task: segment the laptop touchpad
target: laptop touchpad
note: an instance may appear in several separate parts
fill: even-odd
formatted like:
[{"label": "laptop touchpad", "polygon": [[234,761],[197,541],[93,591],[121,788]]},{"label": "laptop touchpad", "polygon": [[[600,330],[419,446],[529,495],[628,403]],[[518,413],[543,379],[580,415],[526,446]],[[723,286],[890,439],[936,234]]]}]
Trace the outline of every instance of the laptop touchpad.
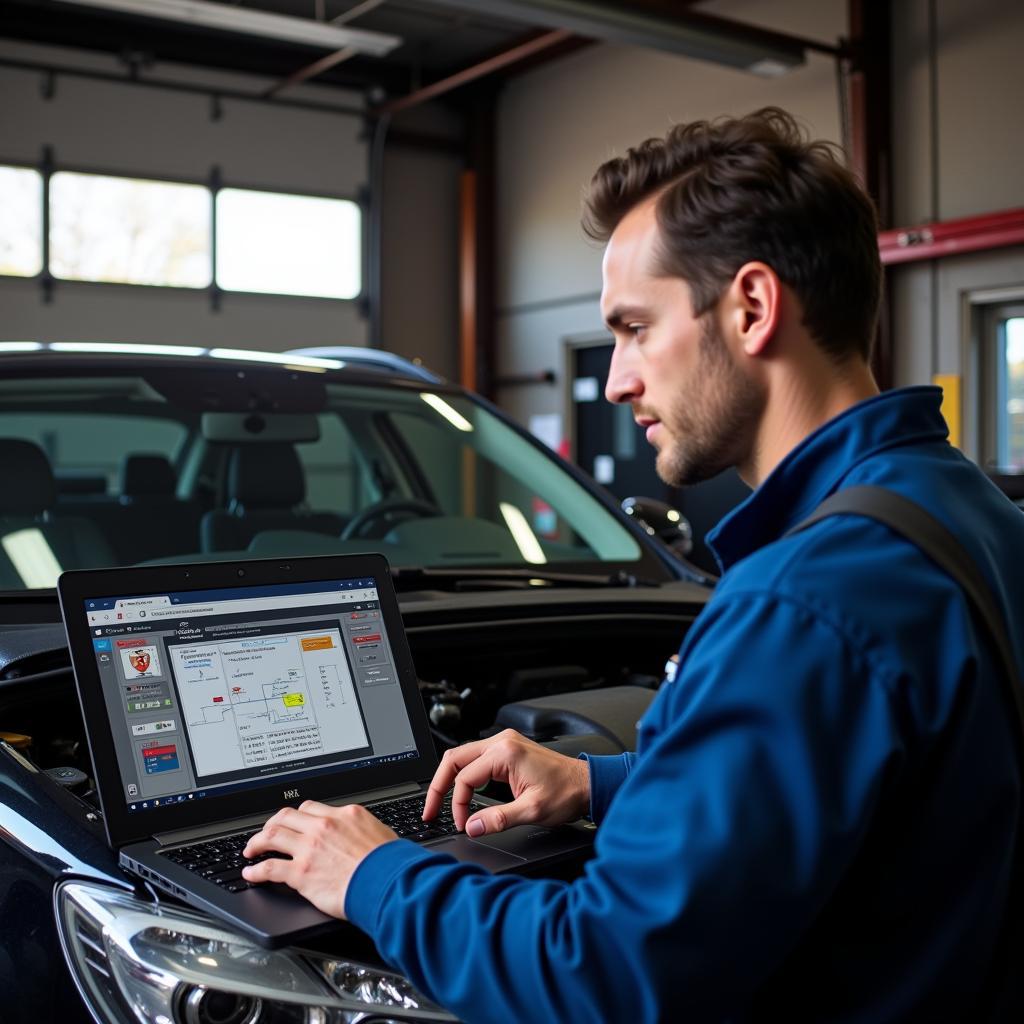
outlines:
[{"label": "laptop touchpad", "polygon": [[433,852],[448,853],[461,860],[478,864],[491,871],[499,871],[523,864],[525,859],[476,842],[463,835],[453,837],[428,844],[426,848]]}]

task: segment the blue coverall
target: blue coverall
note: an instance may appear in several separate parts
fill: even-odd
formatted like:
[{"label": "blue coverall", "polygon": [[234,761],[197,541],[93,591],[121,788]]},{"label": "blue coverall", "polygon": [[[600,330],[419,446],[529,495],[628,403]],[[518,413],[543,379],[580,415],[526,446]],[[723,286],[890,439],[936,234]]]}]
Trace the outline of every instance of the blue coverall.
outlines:
[{"label": "blue coverall", "polygon": [[914,546],[874,521],[852,516],[830,518],[789,539],[781,536],[837,489],[865,482],[890,487],[920,503],[958,535],[990,583],[1015,636],[1024,617],[1024,515],[947,441],[938,388],[919,387],[881,394],[848,410],[807,437],[708,538],[725,570],[722,581],[683,642],[676,681],[662,687],[641,724],[636,755],[590,759],[593,819],[599,823],[594,858],[575,882],[498,877],[400,840],[379,847],[360,864],[347,891],[346,915],[374,938],[383,956],[427,994],[469,1022],[804,1020],[858,1022],[976,1020],[987,987],[1005,907],[1021,801],[1013,731],[987,635],[971,618],[959,588]]}]

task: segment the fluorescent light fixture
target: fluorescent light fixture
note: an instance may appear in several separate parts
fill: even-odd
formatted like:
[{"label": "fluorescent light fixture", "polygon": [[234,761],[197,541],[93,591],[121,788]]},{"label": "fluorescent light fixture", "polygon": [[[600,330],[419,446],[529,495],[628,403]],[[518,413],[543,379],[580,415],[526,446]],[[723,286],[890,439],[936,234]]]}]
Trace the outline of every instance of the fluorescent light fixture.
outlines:
[{"label": "fluorescent light fixture", "polygon": [[209,356],[216,358],[241,360],[276,364],[294,368],[322,370],[343,368],[344,363],[340,360],[258,351],[223,348],[209,349]]},{"label": "fluorescent light fixture", "polygon": [[474,429],[473,425],[459,413],[447,402],[434,393],[420,393],[421,399],[455,427],[461,431],[470,432]]},{"label": "fluorescent light fixture", "polygon": [[200,356],[207,350],[201,347],[149,344],[73,342],[51,342],[49,348],[54,351],[88,353],[144,354],[182,356]]},{"label": "fluorescent light fixture", "polygon": [[524,560],[532,564],[547,564],[547,559],[536,536],[533,532],[522,512],[515,506],[506,502],[500,502],[499,507],[502,515]]},{"label": "fluorescent light fixture", "polygon": [[22,580],[26,589],[46,589],[55,587],[62,568],[42,532],[37,528],[27,528],[4,535],[0,542],[4,551]]},{"label": "fluorescent light fixture", "polygon": [[137,16],[178,22],[209,29],[266,37],[281,41],[303,44],[333,51],[349,48],[371,56],[382,57],[402,43],[401,37],[365,30],[352,29],[304,18],[294,17],[201,0],[63,0],[67,2]]},{"label": "fluorescent light fixture", "polygon": [[40,342],[22,341],[13,341],[11,342],[0,342],[0,352],[22,352],[37,351],[42,350],[43,346]]},{"label": "fluorescent light fixture", "polygon": [[769,78],[780,77],[792,70],[792,65],[772,58],[763,58],[753,62],[747,66],[746,70],[756,75]]},{"label": "fluorescent light fixture", "polygon": [[[596,3],[591,0],[445,0],[447,6],[537,27],[568,29],[582,36],[607,42],[642,47],[713,62],[763,75],[776,75],[805,63],[805,50],[800,41],[748,26],[748,31],[741,34],[737,27],[712,16],[689,11],[678,18],[638,9],[627,3],[610,4]],[[669,11],[673,4],[660,5]]]}]

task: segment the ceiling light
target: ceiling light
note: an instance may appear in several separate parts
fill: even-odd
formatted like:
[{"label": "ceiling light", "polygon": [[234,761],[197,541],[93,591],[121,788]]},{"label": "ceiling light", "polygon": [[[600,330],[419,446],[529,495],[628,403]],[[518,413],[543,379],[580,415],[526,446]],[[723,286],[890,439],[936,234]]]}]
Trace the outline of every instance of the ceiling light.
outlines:
[{"label": "ceiling light", "polygon": [[[583,36],[608,42],[643,47],[713,62],[767,76],[775,76],[805,63],[804,47],[799,40],[750,26],[738,26],[699,12],[681,11],[679,17],[642,10],[633,5],[619,3],[615,5],[597,0],[446,0],[446,5],[535,26],[568,29]],[[669,11],[672,4],[661,4]]]},{"label": "ceiling light", "polygon": [[343,27],[304,18],[287,16],[202,0],[62,0],[64,2],[105,9],[136,16],[173,21],[209,29],[253,35],[332,50],[351,48],[361,53],[377,57],[383,57],[403,42],[400,37],[382,33]]}]

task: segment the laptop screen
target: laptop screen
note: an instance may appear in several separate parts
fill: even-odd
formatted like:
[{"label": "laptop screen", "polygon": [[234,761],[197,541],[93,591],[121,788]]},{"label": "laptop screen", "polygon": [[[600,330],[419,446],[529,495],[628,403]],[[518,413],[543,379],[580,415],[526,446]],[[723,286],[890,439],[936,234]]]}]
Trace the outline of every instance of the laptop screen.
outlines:
[{"label": "laptop screen", "polygon": [[373,577],[354,579],[85,599],[85,612],[111,730],[126,811],[133,814],[276,783],[286,790],[292,780],[417,757],[417,749]]}]

